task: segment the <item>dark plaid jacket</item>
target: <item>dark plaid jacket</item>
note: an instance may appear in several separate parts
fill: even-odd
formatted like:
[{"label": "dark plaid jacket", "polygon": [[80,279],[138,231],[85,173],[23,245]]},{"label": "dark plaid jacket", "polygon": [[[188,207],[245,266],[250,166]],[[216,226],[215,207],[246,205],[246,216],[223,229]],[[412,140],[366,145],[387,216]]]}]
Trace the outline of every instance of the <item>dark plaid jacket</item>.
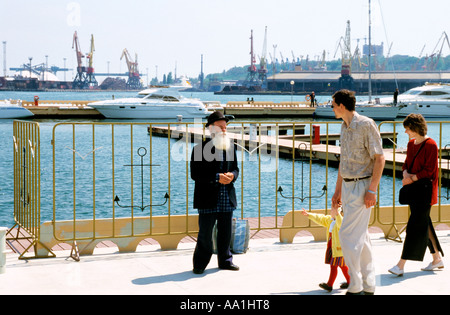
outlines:
[{"label": "dark plaid jacket", "polygon": [[[239,170],[237,160],[236,149],[234,143],[224,155],[222,150],[216,150],[209,139],[197,145],[193,148],[190,162],[191,178],[195,181],[194,198],[194,208],[207,210],[216,209],[219,205],[219,196],[222,184],[218,183],[217,174],[221,173],[232,172],[234,176],[233,182],[225,186],[231,207],[236,209],[237,205],[236,194],[234,184],[239,175]],[[224,204],[222,199],[221,205]]]}]

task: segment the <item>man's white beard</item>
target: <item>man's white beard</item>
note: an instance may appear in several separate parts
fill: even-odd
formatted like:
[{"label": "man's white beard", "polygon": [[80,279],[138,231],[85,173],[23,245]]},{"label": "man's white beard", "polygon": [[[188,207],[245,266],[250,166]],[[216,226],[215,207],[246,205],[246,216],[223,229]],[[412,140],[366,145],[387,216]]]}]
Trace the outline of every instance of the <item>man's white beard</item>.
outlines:
[{"label": "man's white beard", "polygon": [[222,133],[219,133],[215,134],[214,138],[212,139],[214,147],[220,150],[226,151],[230,148],[231,142],[231,140],[226,133],[220,132]]}]

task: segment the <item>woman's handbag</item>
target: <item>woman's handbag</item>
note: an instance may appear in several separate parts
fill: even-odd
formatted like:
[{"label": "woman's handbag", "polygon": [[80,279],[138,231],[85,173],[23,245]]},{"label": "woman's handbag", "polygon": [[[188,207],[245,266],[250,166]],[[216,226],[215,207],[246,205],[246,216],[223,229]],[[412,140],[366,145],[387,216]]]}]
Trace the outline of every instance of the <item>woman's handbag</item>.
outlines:
[{"label": "woman's handbag", "polygon": [[[423,178],[416,181],[411,184],[406,185],[401,188],[399,192],[399,203],[404,205],[408,205],[421,203],[431,199],[432,191],[432,183],[431,179],[427,178]],[[411,168],[408,168],[408,173],[414,164],[415,159],[420,151],[423,147],[425,143],[428,139],[426,139],[421,146],[415,156],[411,164]]]},{"label": "woman's handbag", "polygon": [[403,205],[407,205],[423,203],[431,200],[432,190],[432,181],[427,178],[423,178],[417,181],[416,181],[411,184],[403,186],[399,192],[399,203]]}]

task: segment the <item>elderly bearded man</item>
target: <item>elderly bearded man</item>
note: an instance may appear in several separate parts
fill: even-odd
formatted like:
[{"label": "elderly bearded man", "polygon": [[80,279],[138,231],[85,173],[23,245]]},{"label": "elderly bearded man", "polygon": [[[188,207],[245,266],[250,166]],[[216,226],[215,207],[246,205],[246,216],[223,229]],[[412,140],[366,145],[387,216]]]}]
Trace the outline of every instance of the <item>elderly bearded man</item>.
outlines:
[{"label": "elderly bearded man", "polygon": [[356,99],[354,93],[348,90],[340,90],[333,95],[332,105],[336,118],[343,120],[340,139],[341,153],[338,175],[335,192],[332,198],[333,207],[336,207],[342,203],[344,216],[339,235],[345,261],[349,269],[350,281],[347,294],[373,294],[375,290],[375,275],[370,238],[368,231],[368,226],[372,207],[376,204],[377,190],[384,168],[385,162],[380,133],[375,123],[372,119],[358,114],[355,110]]},{"label": "elderly bearded man", "polygon": [[234,183],[238,177],[239,171],[235,146],[226,135],[227,124],[228,120],[221,112],[214,112],[208,118],[206,126],[210,130],[211,138],[197,145],[193,148],[190,165],[191,177],[195,182],[194,197],[194,208],[198,209],[199,217],[199,232],[193,258],[193,273],[202,274],[207,266],[213,254],[212,233],[214,225],[217,220],[217,237],[218,265],[220,269],[239,270],[239,267],[233,264],[230,248],[233,211],[237,205]]}]

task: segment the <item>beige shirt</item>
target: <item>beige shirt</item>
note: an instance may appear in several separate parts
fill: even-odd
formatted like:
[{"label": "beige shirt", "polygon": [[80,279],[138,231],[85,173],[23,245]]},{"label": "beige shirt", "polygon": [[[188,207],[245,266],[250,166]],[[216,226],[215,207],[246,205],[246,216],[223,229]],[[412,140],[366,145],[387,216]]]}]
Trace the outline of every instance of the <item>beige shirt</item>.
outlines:
[{"label": "beige shirt", "polygon": [[375,161],[375,154],[383,155],[383,151],[381,137],[377,126],[373,120],[365,116],[359,115],[356,111],[352,120],[348,128],[344,121],[343,125],[342,123],[340,141],[341,149],[340,168],[341,176],[344,178],[359,178],[373,175],[372,174]]}]

